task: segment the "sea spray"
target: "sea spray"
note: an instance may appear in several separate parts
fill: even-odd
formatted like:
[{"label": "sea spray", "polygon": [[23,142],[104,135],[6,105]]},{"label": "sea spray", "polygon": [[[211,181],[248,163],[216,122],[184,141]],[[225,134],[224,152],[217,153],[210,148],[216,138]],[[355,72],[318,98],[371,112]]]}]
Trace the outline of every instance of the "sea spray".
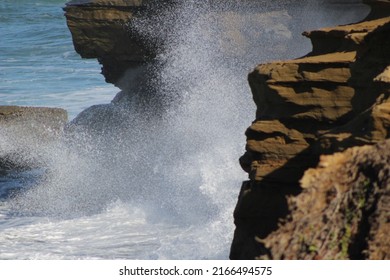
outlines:
[{"label": "sea spray", "polygon": [[303,54],[305,49],[289,49],[289,43],[297,38],[291,10],[281,4],[276,8],[269,4],[252,9],[253,0],[240,5],[235,1],[221,1],[211,6],[209,1],[178,1],[174,9],[164,9],[154,17],[135,22],[126,28],[135,29],[153,44],[162,43],[160,52],[151,66],[152,74],[147,82],[156,95],[144,106],[134,103],[138,100],[130,98],[130,102],[123,104],[114,103],[94,106],[81,113],[67,128],[67,136],[59,143],[42,147],[45,162],[39,182],[27,190],[23,190],[1,205],[0,214],[6,217],[0,236],[0,258],[80,258],[227,259],[233,232],[232,214],[241,181],[247,178],[237,163],[239,156],[243,153],[245,140],[244,131],[255,115],[255,109],[246,80],[246,73],[259,62]]}]

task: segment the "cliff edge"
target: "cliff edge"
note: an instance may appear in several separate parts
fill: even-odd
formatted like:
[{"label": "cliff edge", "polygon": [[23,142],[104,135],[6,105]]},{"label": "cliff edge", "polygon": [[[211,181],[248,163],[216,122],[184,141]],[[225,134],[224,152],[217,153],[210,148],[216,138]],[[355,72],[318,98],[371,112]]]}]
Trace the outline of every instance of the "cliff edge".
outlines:
[{"label": "cliff edge", "polygon": [[[324,158],[318,171],[308,171],[300,184],[300,180],[306,170],[317,165],[320,155],[341,152],[351,147],[376,144],[390,137],[390,1],[364,1],[373,8],[366,20],[353,24],[323,29],[302,33],[312,41],[313,51],[305,57],[286,61],[277,61],[259,65],[249,76],[249,82],[257,108],[256,119],[246,132],[247,139],[246,152],[240,159],[241,166],[249,175],[249,180],[243,183],[234,215],[236,227],[230,258],[235,259],[271,258],[298,259],[332,258],[351,259],[389,257],[389,240],[383,236],[383,230],[389,227],[389,210],[387,206],[379,207],[377,203],[388,200],[389,184],[387,143],[375,148],[356,148],[351,151]],[[335,162],[342,157],[345,164],[336,164],[328,170],[320,167]],[[333,219],[328,213],[335,203],[340,203]],[[329,189],[335,188],[344,181],[343,191],[332,191],[324,198]],[[360,205],[359,199],[371,201],[370,207]],[[378,171],[368,175],[362,171],[364,167]],[[288,197],[294,197],[294,204],[288,203]],[[346,174],[330,178],[333,173]],[[375,244],[379,250],[373,249],[370,244]],[[312,231],[310,237],[306,236],[307,231]],[[372,203],[371,194],[377,201]],[[359,217],[350,217],[352,212]],[[381,153],[381,160],[376,153]],[[279,226],[284,221],[284,227]]]}]

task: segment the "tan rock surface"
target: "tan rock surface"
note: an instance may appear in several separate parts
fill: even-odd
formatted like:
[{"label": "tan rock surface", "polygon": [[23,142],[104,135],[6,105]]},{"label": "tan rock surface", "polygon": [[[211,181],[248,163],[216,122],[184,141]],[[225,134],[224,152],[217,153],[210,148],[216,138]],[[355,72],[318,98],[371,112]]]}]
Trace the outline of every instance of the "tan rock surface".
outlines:
[{"label": "tan rock surface", "polygon": [[[354,228],[347,234],[348,238],[356,234],[354,241],[347,241],[345,226],[340,223],[336,226],[338,231],[332,238],[344,238],[345,242],[333,251],[324,245],[328,236],[327,225],[320,222],[326,199],[314,191],[310,194],[311,202],[298,209],[307,214],[318,208],[318,217],[311,216],[310,220],[305,220],[305,227],[297,228],[294,234],[294,242],[280,236],[267,240],[273,230],[278,228],[279,221],[291,212],[294,218],[296,208],[286,208],[287,196],[299,193],[301,189],[298,183],[305,170],[315,166],[321,154],[331,154],[355,146],[370,145],[386,140],[390,135],[390,85],[389,81],[390,53],[390,1],[369,1],[373,10],[368,20],[354,24],[322,29],[303,33],[312,40],[313,50],[308,56],[292,60],[278,61],[259,65],[249,76],[249,82],[257,108],[256,119],[246,132],[247,139],[246,152],[240,159],[241,166],[249,175],[249,181],[243,184],[234,215],[236,228],[230,256],[232,259],[273,258],[389,258],[389,247],[384,246],[382,251],[370,251],[370,245],[364,245],[367,236]],[[381,222],[379,229],[369,235],[369,241],[381,246],[389,241],[383,237],[383,230],[388,228],[388,224]],[[316,237],[319,241],[314,243],[305,239],[305,249],[301,253],[297,253],[303,244],[298,237],[310,229],[310,223],[314,224]],[[287,223],[283,228],[284,234],[292,236],[295,225]],[[339,192],[344,204],[350,199],[346,193]],[[305,191],[296,198],[308,200],[309,195]],[[343,188],[350,187],[353,194],[358,186],[346,184]],[[380,222],[371,220],[367,223],[374,228]],[[388,177],[375,177],[371,180],[386,181]],[[347,179],[340,177],[330,178],[335,186],[338,179]],[[332,160],[338,160],[344,156],[336,155]],[[369,254],[359,249],[366,246]],[[273,212],[265,208],[276,209],[285,209]],[[378,214],[388,217],[389,212]],[[334,175],[328,173],[323,180]],[[350,206],[358,211],[358,205]],[[382,194],[382,190],[375,190],[378,194]],[[364,215],[360,214],[357,224]],[[313,179],[313,189],[317,179]],[[256,238],[262,242],[253,242]],[[389,211],[384,206],[382,211]]]},{"label": "tan rock surface", "polygon": [[118,0],[112,1],[99,0],[91,1],[76,1],[69,1],[64,8],[68,26],[72,34],[74,46],[77,52],[84,58],[102,58],[115,53],[118,59],[124,59],[138,61],[143,61],[146,55],[144,47],[136,43],[139,41],[129,37],[125,24],[134,17],[140,7],[143,7],[147,1],[122,1]]},{"label": "tan rock surface", "polygon": [[[327,132],[332,139],[336,130],[343,134],[349,133],[356,135],[361,134],[361,128],[351,124],[358,122],[362,125],[363,118],[367,123],[370,117],[365,112],[370,109],[373,125],[366,127],[362,136],[366,138],[366,144],[373,143],[387,138],[387,133],[374,131],[382,126],[386,127],[387,123],[380,125],[381,119],[387,119],[386,105],[380,105],[388,102],[389,88],[390,83],[386,83],[390,61],[390,55],[385,50],[389,40],[386,36],[390,28],[390,17],[384,19],[376,20],[377,28],[373,28],[373,23],[367,24],[371,29],[365,29],[367,39],[354,51],[338,52],[316,55],[312,55],[294,60],[276,62],[259,65],[249,76],[249,81],[257,108],[257,114],[255,124],[259,127],[263,127],[277,121],[290,129],[294,129],[304,141],[309,142],[327,138]],[[263,132],[264,138],[259,131],[255,139],[252,133],[248,135],[247,153],[251,154],[248,158],[268,157],[254,147],[273,145]],[[277,149],[279,144],[276,140],[273,153],[286,160],[290,159],[301,152],[299,148],[292,154],[289,144]],[[266,167],[267,163],[260,164],[254,160],[251,172],[256,168],[269,170],[276,169],[283,166],[282,160],[280,165],[271,162],[272,167]],[[256,180],[267,179],[267,176],[255,176]],[[339,27],[346,32],[355,28]],[[333,29],[324,29],[320,32],[331,33]],[[257,174],[268,174],[261,171],[256,171]],[[357,29],[361,28],[362,23],[359,23]],[[310,166],[302,166],[303,170]],[[292,178],[292,183],[297,178]],[[349,146],[340,145],[345,148]],[[248,170],[247,166],[243,169]]]},{"label": "tan rock surface", "polygon": [[136,68],[149,59],[155,56],[154,49],[141,40],[139,34],[132,34],[127,25],[129,21],[134,20],[140,16],[141,11],[145,10],[146,6],[150,1],[146,1],[136,0],[132,1],[114,0],[110,1],[106,0],[89,0],[83,1],[75,0],[67,3],[64,9],[68,27],[71,32],[75,49],[83,58],[97,58],[102,65],[102,73],[105,77],[107,82],[112,83],[121,88],[126,88],[127,84],[122,84],[121,80],[128,70]]}]

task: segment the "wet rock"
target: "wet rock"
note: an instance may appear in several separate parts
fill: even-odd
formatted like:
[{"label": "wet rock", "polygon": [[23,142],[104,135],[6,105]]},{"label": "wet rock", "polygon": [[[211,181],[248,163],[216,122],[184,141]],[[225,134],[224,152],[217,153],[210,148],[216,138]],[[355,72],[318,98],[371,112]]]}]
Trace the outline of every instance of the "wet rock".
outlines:
[{"label": "wet rock", "polygon": [[[269,247],[255,240],[265,238],[279,227],[279,220],[289,214],[290,210],[286,197],[291,195],[296,196],[302,191],[298,181],[307,169],[316,165],[321,154],[330,154],[358,145],[373,144],[388,138],[389,102],[389,26],[390,22],[388,1],[366,1],[373,8],[366,21],[354,24],[322,29],[303,33],[312,41],[313,49],[310,54],[302,58],[259,65],[248,77],[257,109],[256,119],[246,132],[247,140],[246,152],[240,159],[241,166],[249,175],[249,181],[243,183],[235,213],[236,230],[230,258],[246,259],[267,256],[278,256]],[[164,97],[155,95],[158,84],[158,73],[166,55],[167,42],[172,44],[174,54],[177,34],[186,30],[186,26],[199,25],[200,32],[193,35],[210,39],[219,52],[214,59],[222,58],[234,64],[239,62],[250,49],[256,48],[272,57],[276,54],[286,54],[300,46],[295,37],[295,29],[305,24],[301,14],[302,10],[296,9],[296,1],[282,1],[283,5],[263,0],[199,1],[188,1],[194,8],[195,13],[183,18],[176,4],[184,1],[137,0],[132,1],[112,0],[69,1],[65,8],[65,13],[77,52],[84,58],[97,58],[102,65],[102,73],[107,81],[119,87],[121,91],[110,104],[92,107],[79,115],[68,127],[69,134],[84,129],[98,132],[115,130],[116,124],[132,124],[126,113],[130,109],[146,120],[150,114],[159,119],[164,113]],[[326,9],[336,17],[345,9],[359,6],[359,0],[329,1],[318,1],[321,8]],[[274,44],[266,49],[258,48],[272,39]],[[203,26],[202,19],[211,25]],[[311,1],[300,1],[305,4]]]},{"label": "wet rock", "polygon": [[65,110],[56,108],[30,107],[8,106],[0,106],[0,175],[13,170],[29,168],[39,165],[41,161],[41,155],[45,152],[44,148],[60,139],[64,127],[67,121],[67,113]]}]

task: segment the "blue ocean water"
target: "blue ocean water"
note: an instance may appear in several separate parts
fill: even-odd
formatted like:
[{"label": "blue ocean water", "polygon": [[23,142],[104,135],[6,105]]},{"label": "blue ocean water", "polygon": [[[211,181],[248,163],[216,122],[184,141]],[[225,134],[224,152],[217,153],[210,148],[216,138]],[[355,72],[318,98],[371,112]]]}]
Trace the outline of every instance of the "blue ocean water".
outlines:
[{"label": "blue ocean water", "polygon": [[60,0],[0,0],[0,105],[44,106],[53,107],[60,107],[67,110],[71,119],[84,109],[95,104],[108,103],[119,90],[113,86],[105,83],[104,78],[100,73],[100,66],[96,60],[83,60],[74,50],[70,32],[67,28],[63,10],[66,1]]}]

